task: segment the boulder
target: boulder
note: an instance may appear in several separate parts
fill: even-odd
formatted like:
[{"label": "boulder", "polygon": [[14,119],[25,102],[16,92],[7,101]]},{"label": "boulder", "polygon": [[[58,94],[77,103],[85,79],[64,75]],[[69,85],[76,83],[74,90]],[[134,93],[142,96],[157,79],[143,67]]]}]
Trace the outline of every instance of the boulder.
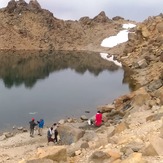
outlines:
[{"label": "boulder", "polygon": [[115,127],[114,134],[119,134],[120,133],[126,129],[128,129],[129,128],[127,124],[124,122],[121,123]]},{"label": "boulder", "polygon": [[160,61],[163,62],[163,51],[160,55]]},{"label": "boulder", "polygon": [[116,16],[111,19],[115,21],[121,20],[124,20],[124,18],[119,16]]},{"label": "boulder", "polygon": [[142,29],[142,33],[143,37],[148,38],[149,38],[151,34],[150,33],[146,26],[143,26]]},{"label": "boulder", "polygon": [[109,159],[110,157],[110,155],[102,151],[96,151],[90,156],[89,161],[90,162],[100,162],[98,163],[102,162],[101,163]]},{"label": "boulder", "polygon": [[113,104],[109,104],[107,105],[99,106],[97,109],[97,111],[99,111],[103,113],[108,112],[109,112],[114,109],[115,109],[115,106]]},{"label": "boulder", "polygon": [[159,22],[161,23],[158,23],[156,27],[158,31],[158,32],[163,33],[163,22]]},{"label": "boulder", "polygon": [[150,83],[149,84],[147,87],[148,90],[151,91],[151,92],[156,90],[162,87],[163,85],[163,83],[161,79],[157,79],[159,80],[155,80]]},{"label": "boulder", "polygon": [[15,12],[14,11],[17,5],[15,1],[16,0],[12,0],[10,1],[9,1],[7,6],[5,10],[6,11],[9,13]]},{"label": "boulder", "polygon": [[159,113],[151,115],[146,118],[146,121],[153,121],[160,120],[163,115],[163,113]]},{"label": "boulder", "polygon": [[147,147],[143,149],[143,155],[148,156],[162,156],[163,154],[163,139],[157,136],[153,136],[149,141],[150,143]]},{"label": "boulder", "polygon": [[160,99],[160,105],[163,105],[163,86],[161,87],[154,92],[154,95],[158,98]]},{"label": "boulder", "polygon": [[65,147],[63,146],[52,146],[48,147],[38,148],[38,150],[36,156],[34,156],[34,158],[29,161],[32,161],[40,159],[48,159],[58,162],[65,161],[66,163],[67,159],[67,152]]},{"label": "boulder", "polygon": [[84,121],[88,120],[88,118],[84,115],[83,115],[79,118]]},{"label": "boulder", "polygon": [[84,131],[84,130],[76,128],[71,124],[63,124],[65,125],[61,125],[58,127],[58,131],[61,139],[61,143],[64,144],[70,145],[71,144],[76,142],[81,138],[82,138],[85,132]]},{"label": "boulder", "polygon": [[80,147],[85,149],[88,148],[89,148],[89,146],[88,142],[83,142]]},{"label": "boulder", "polygon": [[137,61],[139,62],[133,63],[133,67],[135,68],[139,68],[142,69],[147,67],[148,65],[146,59],[140,59],[142,60]]},{"label": "boulder", "polygon": [[162,119],[162,125],[160,129],[160,137],[163,138],[163,117]]},{"label": "boulder", "polygon": [[[24,162],[24,163],[54,163],[54,161],[49,159],[36,159],[36,160],[29,160],[29,161]],[[22,163],[23,163],[23,162]]]},{"label": "boulder", "polygon": [[110,21],[111,21],[106,15],[104,11],[100,12],[96,17],[94,17],[92,21],[98,23],[104,23]]},{"label": "boulder", "polygon": [[148,163],[142,158],[142,154],[140,153],[132,153],[129,157],[124,160],[123,159],[121,163]]},{"label": "boulder", "polygon": [[109,150],[108,153],[110,155],[111,159],[111,161],[113,161],[121,158],[121,154],[118,152],[113,150]]},{"label": "boulder", "polygon": [[143,106],[144,104],[148,104],[147,103],[151,98],[151,97],[147,91],[146,92],[145,88],[141,87],[143,88],[138,89],[137,91],[133,92],[134,98],[133,96],[133,101],[132,102],[133,106]]},{"label": "boulder", "polygon": [[41,10],[41,7],[37,0],[30,0],[29,5],[29,9],[32,10]]}]

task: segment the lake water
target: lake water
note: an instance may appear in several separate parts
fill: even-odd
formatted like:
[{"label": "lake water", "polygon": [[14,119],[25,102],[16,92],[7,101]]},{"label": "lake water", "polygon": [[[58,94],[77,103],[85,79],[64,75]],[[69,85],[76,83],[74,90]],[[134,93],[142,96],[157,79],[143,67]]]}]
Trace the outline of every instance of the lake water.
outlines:
[{"label": "lake water", "polygon": [[[33,117],[37,120],[44,118],[46,122],[54,122],[69,117],[79,117],[84,114],[89,117],[96,113],[96,108],[101,105],[112,103],[114,99],[121,95],[128,93],[130,90],[128,83],[125,83],[124,74],[124,70],[113,63],[101,58],[99,53],[73,52],[33,52],[1,52],[0,55],[0,127],[1,130],[14,126],[24,126],[28,124],[32,117]],[[91,111],[88,115],[85,111]]]}]

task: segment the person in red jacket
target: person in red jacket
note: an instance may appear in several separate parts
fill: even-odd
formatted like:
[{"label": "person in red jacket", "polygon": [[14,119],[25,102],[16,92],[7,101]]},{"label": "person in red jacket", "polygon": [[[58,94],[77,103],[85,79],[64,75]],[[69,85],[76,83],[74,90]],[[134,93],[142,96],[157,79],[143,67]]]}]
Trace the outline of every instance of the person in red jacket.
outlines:
[{"label": "person in red jacket", "polygon": [[97,127],[101,126],[102,122],[102,113],[99,111],[98,110],[95,116],[95,126],[99,126]]}]

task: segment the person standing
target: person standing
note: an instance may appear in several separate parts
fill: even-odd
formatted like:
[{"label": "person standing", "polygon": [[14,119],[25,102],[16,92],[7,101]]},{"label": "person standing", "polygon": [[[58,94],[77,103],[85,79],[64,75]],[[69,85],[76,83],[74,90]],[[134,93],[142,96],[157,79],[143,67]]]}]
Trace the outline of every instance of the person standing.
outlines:
[{"label": "person standing", "polygon": [[36,122],[38,122],[38,128],[39,126],[38,131],[38,135],[42,136],[42,132],[44,125],[44,120],[43,119],[39,119],[41,120]]},{"label": "person standing", "polygon": [[34,135],[34,129],[36,125],[37,127],[37,123],[35,123],[35,119],[33,117],[32,120],[29,122],[30,126],[30,136],[33,137]]},{"label": "person standing", "polygon": [[58,127],[57,123],[55,123],[53,124],[54,134],[54,142],[57,143],[58,143],[58,132],[57,127]]}]

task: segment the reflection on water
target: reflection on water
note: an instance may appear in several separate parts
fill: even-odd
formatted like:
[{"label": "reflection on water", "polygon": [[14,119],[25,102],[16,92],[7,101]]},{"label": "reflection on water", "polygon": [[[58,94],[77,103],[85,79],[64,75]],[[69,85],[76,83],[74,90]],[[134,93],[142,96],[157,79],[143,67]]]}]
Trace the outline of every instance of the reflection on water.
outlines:
[{"label": "reflection on water", "polygon": [[[12,52],[0,52],[0,89],[1,93],[0,100],[1,105],[0,112],[0,122],[1,124],[0,129],[16,124],[17,125],[23,125],[28,124],[28,122],[33,115],[36,118],[43,118],[47,121],[55,121],[66,116],[79,116],[87,110],[91,111],[90,116],[96,112],[96,106],[111,102],[117,97],[129,91],[128,85],[122,83],[124,71],[118,67],[112,62],[102,59],[98,53],[74,52],[49,52],[20,51]],[[37,114],[30,114],[35,113]]]},{"label": "reflection on water", "polygon": [[111,62],[110,63],[106,61],[101,59],[100,56],[94,53],[88,53],[88,54],[80,52],[56,52],[49,54],[46,52],[39,52],[41,53],[35,52],[24,52],[20,51],[22,52],[7,52],[5,53],[6,54],[0,55],[0,78],[3,80],[6,87],[10,88],[15,85],[15,86],[19,86],[24,83],[26,87],[33,87],[37,80],[42,79],[48,77],[50,73],[57,71],[63,70],[69,68],[75,70],[77,73],[84,74],[87,70],[96,76],[100,74],[99,73],[106,69],[109,69],[110,71],[114,71],[118,69],[116,65]]}]

